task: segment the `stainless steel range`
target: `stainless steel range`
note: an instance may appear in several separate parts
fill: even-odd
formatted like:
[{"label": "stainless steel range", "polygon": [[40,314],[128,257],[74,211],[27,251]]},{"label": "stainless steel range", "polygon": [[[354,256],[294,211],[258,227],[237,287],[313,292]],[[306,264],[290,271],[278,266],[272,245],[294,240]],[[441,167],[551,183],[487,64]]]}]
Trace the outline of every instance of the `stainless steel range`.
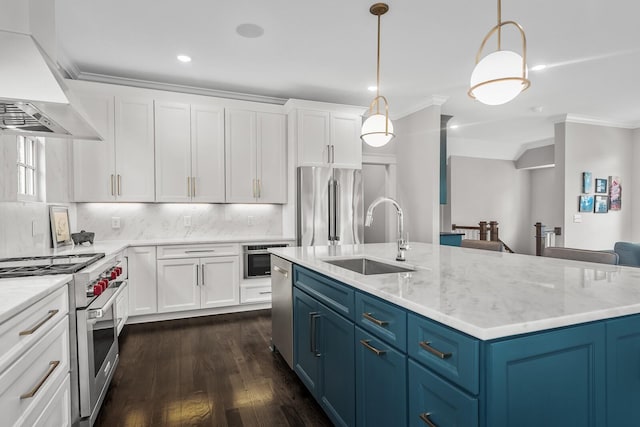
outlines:
[{"label": "stainless steel range", "polygon": [[92,426],[96,418],[118,362],[117,321],[115,311],[115,302],[119,294],[126,289],[126,258],[111,256],[107,257],[102,253],[96,254],[82,254],[0,259],[0,277],[16,277],[37,276],[53,274],[73,274],[69,296],[71,380],[72,421],[74,426]]}]

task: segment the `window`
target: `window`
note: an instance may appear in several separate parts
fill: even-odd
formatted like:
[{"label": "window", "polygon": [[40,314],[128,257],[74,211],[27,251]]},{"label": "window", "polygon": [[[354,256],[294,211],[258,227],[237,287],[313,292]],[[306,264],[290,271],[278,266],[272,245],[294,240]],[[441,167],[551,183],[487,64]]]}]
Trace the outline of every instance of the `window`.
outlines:
[{"label": "window", "polygon": [[18,194],[20,196],[25,196],[28,198],[36,198],[36,144],[37,140],[34,138],[19,136],[17,143],[17,152]]}]

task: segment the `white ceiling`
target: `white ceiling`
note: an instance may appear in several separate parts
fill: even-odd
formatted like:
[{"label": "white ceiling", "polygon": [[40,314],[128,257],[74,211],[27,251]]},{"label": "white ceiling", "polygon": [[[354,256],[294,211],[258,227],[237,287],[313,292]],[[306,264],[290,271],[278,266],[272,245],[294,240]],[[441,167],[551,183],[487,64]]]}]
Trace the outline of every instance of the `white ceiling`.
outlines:
[{"label": "white ceiling", "polygon": [[[382,18],[381,93],[388,98],[392,116],[399,117],[426,103],[434,94],[448,97],[442,112],[454,116],[450,137],[460,147],[469,146],[474,152],[491,151],[512,159],[521,144],[553,137],[553,118],[568,113],[597,118],[640,128],[640,24],[640,3],[630,0],[503,0],[503,20],[515,20],[523,26],[527,34],[529,66],[548,64],[545,71],[530,72],[531,88],[507,105],[492,107],[475,102],[467,97],[468,81],[481,40],[496,21],[496,0],[451,0],[438,2],[419,0],[389,0],[390,11]],[[181,1],[129,0],[92,1],[80,0],[57,0],[58,42],[65,57],[87,78],[97,74],[285,98],[298,98],[367,106],[373,97],[366,87],[375,84],[376,19],[367,11],[374,0],[325,0],[320,3],[286,0]],[[242,23],[256,23],[264,28],[264,36],[252,40],[236,35],[235,28]],[[194,60],[186,65],[175,60],[178,53],[189,54]],[[505,31],[502,42],[508,47],[517,34]],[[543,107],[543,112],[533,112],[532,107]]]}]

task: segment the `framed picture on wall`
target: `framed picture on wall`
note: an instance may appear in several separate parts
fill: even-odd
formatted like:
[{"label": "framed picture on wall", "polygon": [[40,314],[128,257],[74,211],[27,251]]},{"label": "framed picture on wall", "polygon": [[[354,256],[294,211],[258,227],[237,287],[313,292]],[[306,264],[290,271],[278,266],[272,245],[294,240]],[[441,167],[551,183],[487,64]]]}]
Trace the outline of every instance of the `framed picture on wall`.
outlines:
[{"label": "framed picture on wall", "polygon": [[603,179],[597,178],[595,180],[595,193],[606,194],[607,194],[608,183],[607,179]]},{"label": "framed picture on wall", "polygon": [[607,196],[601,196],[597,195],[595,197],[594,212],[597,213],[607,213],[609,208],[609,197]]},{"label": "framed picture on wall", "polygon": [[621,210],[621,180],[619,176],[609,176],[609,187],[610,205],[610,209],[614,211]]},{"label": "framed picture on wall", "polygon": [[593,212],[594,208],[594,196],[592,195],[582,195],[580,196],[579,197],[579,212]]},{"label": "framed picture on wall", "polygon": [[582,193],[589,193],[591,192],[592,184],[592,173],[590,172],[583,172],[582,177]]}]

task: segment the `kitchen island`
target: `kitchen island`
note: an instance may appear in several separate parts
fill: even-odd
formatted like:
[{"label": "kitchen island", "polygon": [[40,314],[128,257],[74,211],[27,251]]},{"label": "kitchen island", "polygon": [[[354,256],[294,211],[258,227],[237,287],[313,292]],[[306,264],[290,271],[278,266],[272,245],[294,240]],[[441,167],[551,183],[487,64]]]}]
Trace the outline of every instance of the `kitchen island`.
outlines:
[{"label": "kitchen island", "polygon": [[[337,425],[455,425],[474,426],[579,425],[608,426],[633,425],[639,418],[640,368],[640,269],[417,243],[407,253],[407,263],[395,263],[396,245],[390,244],[275,249],[271,252],[294,263],[294,369]],[[401,264],[415,271],[365,276],[324,261],[361,256],[391,264]]]}]

